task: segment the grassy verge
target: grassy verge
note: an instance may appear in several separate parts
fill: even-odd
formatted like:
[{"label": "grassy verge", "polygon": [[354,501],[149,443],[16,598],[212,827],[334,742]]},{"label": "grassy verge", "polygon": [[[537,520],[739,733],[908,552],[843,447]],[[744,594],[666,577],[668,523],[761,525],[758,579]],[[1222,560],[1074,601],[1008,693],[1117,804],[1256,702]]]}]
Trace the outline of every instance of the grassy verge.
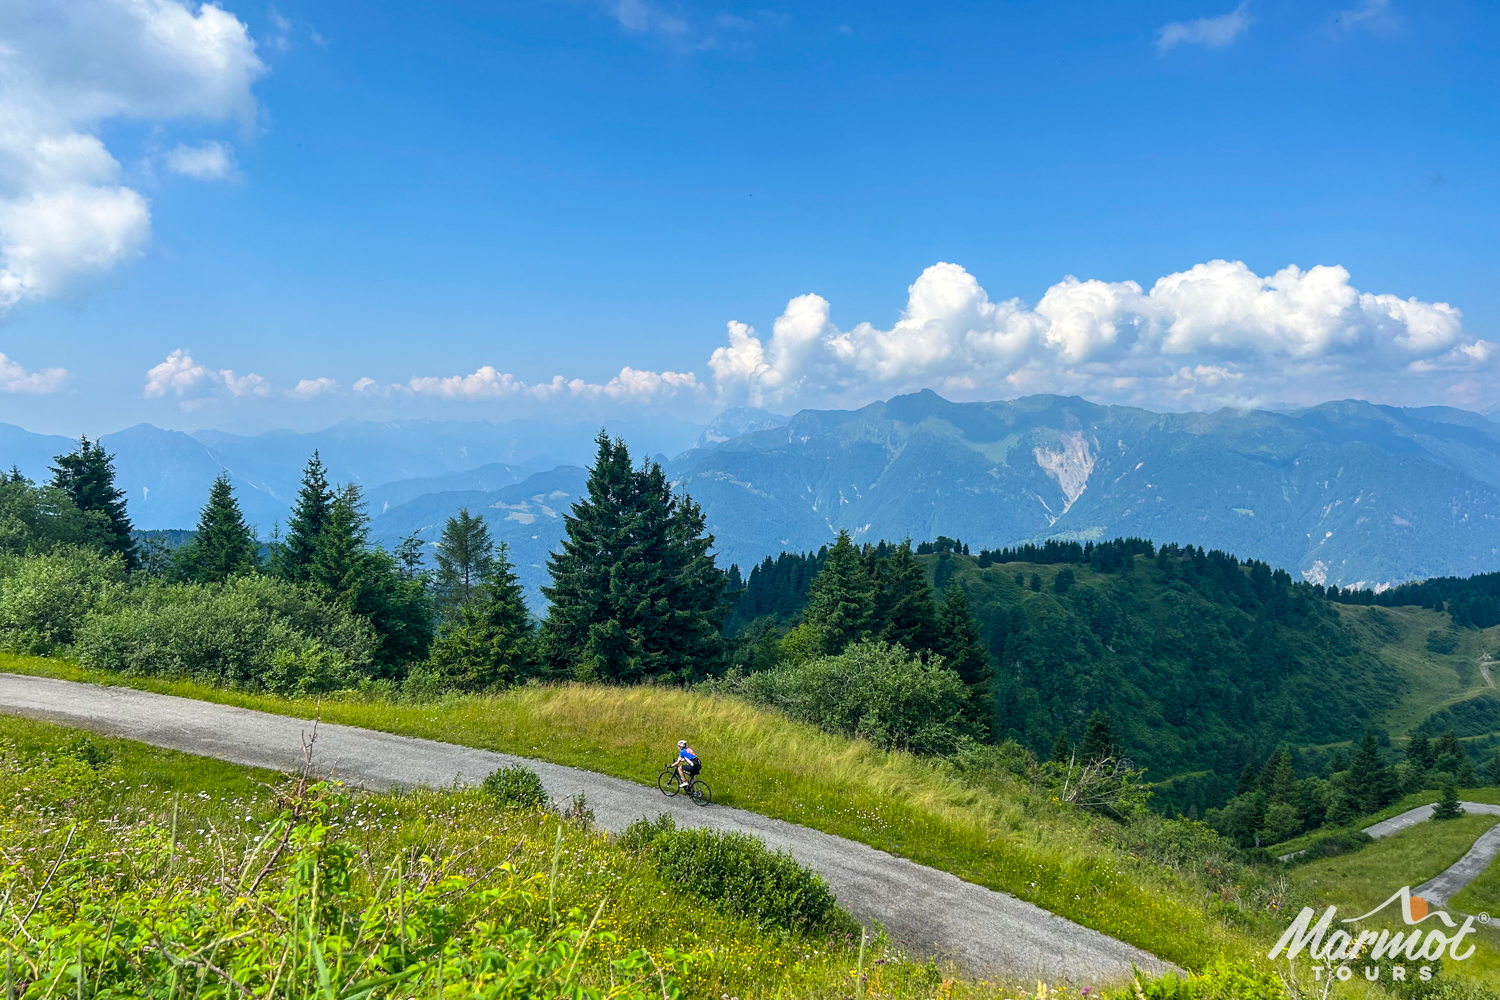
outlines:
[{"label": "grassy verge", "polygon": [[705,759],[717,801],[853,839],[1016,896],[1187,967],[1200,968],[1221,952],[1241,957],[1265,952],[1256,942],[1280,932],[1281,921],[1274,915],[1211,902],[1160,866],[1141,860],[1115,847],[1107,824],[1061,806],[1028,787],[996,780],[977,788],[939,764],[835,737],[734,700],[663,688],[608,689],[575,685],[519,688],[498,696],[454,696],[430,705],[348,700],[317,703],[221,690],[184,682],[123,678],[84,671],[61,661],[5,656],[0,669],[136,687],[299,717],[319,715],[327,721],[519,754],[647,783],[681,738],[689,738]]},{"label": "grassy verge", "polygon": [[[1469,851],[1477,837],[1500,821],[1494,815],[1471,815],[1448,821],[1427,821],[1378,840],[1358,852],[1339,857],[1321,859],[1289,870],[1289,881],[1326,904],[1338,905],[1341,917],[1365,913],[1384,902],[1403,886],[1415,887],[1450,867]],[[1460,977],[1472,977],[1491,984],[1500,983],[1500,936],[1485,928],[1472,958],[1460,963],[1452,963],[1449,972]],[[1464,911],[1456,900],[1452,907]]]},{"label": "grassy verge", "polygon": [[[504,810],[478,790],[347,796],[328,790],[297,796],[283,777],[123,741],[89,737],[49,724],[0,717],[0,794],[11,808],[0,822],[5,946],[18,996],[231,996],[352,996],[381,977],[405,976],[376,990],[374,997],[430,998],[457,996],[646,1000],[655,996],[840,998],[853,994],[858,942],[784,930],[720,911],[659,878],[642,856],[610,843],[587,825],[535,810]],[[877,943],[865,957],[868,995],[894,998],[999,997],[998,985],[954,981],[933,965],[907,962]],[[286,823],[294,803],[305,805],[300,821]],[[284,829],[290,831],[284,853],[272,849]]]},{"label": "grassy verge", "polygon": [[1450,900],[1451,907],[1463,913],[1477,914],[1485,913],[1500,921],[1500,864],[1493,864],[1461,892]]}]

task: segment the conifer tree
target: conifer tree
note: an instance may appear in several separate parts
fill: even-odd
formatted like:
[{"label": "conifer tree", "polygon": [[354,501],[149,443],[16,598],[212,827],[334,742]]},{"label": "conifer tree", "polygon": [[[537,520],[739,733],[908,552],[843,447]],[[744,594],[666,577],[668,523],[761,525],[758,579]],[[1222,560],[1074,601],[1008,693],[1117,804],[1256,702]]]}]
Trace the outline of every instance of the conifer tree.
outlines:
[{"label": "conifer tree", "polygon": [[65,492],[79,511],[86,513],[97,512],[106,520],[106,550],[119,553],[130,570],[138,566],[138,551],[132,536],[133,527],[128,515],[124,492],[115,487],[113,456],[106,453],[98,441],[91,442],[85,435],[75,451],[55,457],[53,487]]},{"label": "conifer tree", "polygon": [[490,568],[484,583],[476,587],[473,596],[458,607],[456,621],[432,644],[431,663],[461,690],[480,690],[514,682],[530,671],[534,655],[534,628],[520,585],[508,556],[508,548],[503,542],[492,558]]},{"label": "conifer tree", "polygon": [[1422,733],[1417,733],[1410,738],[1405,753],[1407,761],[1415,767],[1423,770],[1430,769],[1435,761],[1435,757],[1428,737]]},{"label": "conifer tree", "polygon": [[1271,803],[1296,803],[1299,790],[1299,784],[1289,750],[1283,747],[1271,756],[1262,772],[1261,779],[1261,787]]},{"label": "conifer tree", "polygon": [[472,516],[466,506],[447,520],[436,548],[435,558],[438,566],[434,582],[438,604],[450,614],[470,601],[488,581],[495,569],[494,546],[483,516]]},{"label": "conifer tree", "polygon": [[305,578],[336,598],[357,588],[367,545],[368,523],[360,487],[350,484],[335,493],[315,536],[310,558],[306,564]]},{"label": "conifer tree", "polygon": [[1378,742],[1373,732],[1367,732],[1350,766],[1348,781],[1348,791],[1355,802],[1364,813],[1375,812],[1395,799],[1399,793],[1395,776],[1380,755]]},{"label": "conifer tree", "polygon": [[1500,785],[1500,751],[1496,751],[1486,766],[1485,770],[1485,774],[1488,780],[1491,784]]},{"label": "conifer tree", "polygon": [[851,643],[867,638],[873,629],[875,606],[875,588],[848,533],[841,529],[818,575],[813,579],[809,592],[809,600],[803,614],[802,624],[814,632],[824,653],[835,656]]},{"label": "conifer tree", "polygon": [[259,568],[258,543],[244,519],[227,476],[221,473],[211,485],[208,500],[201,511],[195,535],[191,541],[180,550],[180,572],[189,578],[203,583],[219,583],[232,576]]},{"label": "conifer tree", "polygon": [[950,583],[945,593],[939,616],[937,651],[944,657],[944,666],[956,672],[967,686],[968,696],[964,710],[965,718],[976,725],[981,733],[989,735],[994,723],[994,707],[991,689],[992,673],[990,659],[980,639],[979,629],[971,613],[967,594],[958,583]]},{"label": "conifer tree", "polygon": [[316,449],[304,469],[297,499],[287,525],[287,536],[278,551],[277,571],[289,580],[303,581],[309,578],[319,536],[330,515],[335,497]]},{"label": "conifer tree", "polygon": [[1445,774],[1442,780],[1440,801],[1435,805],[1432,819],[1437,820],[1446,820],[1455,819],[1464,814],[1457,792],[1457,784],[1451,775]]},{"label": "conifer tree", "polygon": [[922,565],[915,559],[909,538],[886,555],[873,550],[866,556],[867,570],[875,585],[875,598],[873,616],[875,635],[884,641],[899,644],[915,654],[938,649],[940,640],[937,608]]},{"label": "conifer tree", "polygon": [[1120,749],[1114,738],[1108,715],[1100,710],[1095,710],[1087,722],[1084,735],[1079,748],[1080,759],[1089,764],[1120,756]]},{"label": "conifer tree", "polygon": [[1071,760],[1073,752],[1072,746],[1068,739],[1065,731],[1059,731],[1057,738],[1053,745],[1049,757],[1051,761],[1058,763],[1066,763]]},{"label": "conifer tree", "polygon": [[1235,794],[1237,796],[1246,794],[1258,788],[1258,775],[1253,763],[1247,763],[1242,770],[1237,782]]},{"label": "conifer tree", "polygon": [[549,561],[551,585],[542,589],[552,606],[542,631],[543,655],[554,671],[588,679],[627,683],[650,675],[690,679],[712,667],[721,655],[718,627],[727,608],[723,603],[724,574],[716,568],[702,511],[690,498],[676,498],[657,462],[633,469],[625,443],[601,431],[587,486],[588,493],[565,517],[567,536]]}]

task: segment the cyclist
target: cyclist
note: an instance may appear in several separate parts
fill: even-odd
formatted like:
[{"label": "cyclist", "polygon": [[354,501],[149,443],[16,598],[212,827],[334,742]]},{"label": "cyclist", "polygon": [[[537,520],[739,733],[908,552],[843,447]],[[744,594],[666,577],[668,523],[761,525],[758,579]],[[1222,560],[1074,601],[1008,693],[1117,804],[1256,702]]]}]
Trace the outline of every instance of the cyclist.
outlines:
[{"label": "cyclist", "polygon": [[685,740],[678,740],[678,757],[674,763],[674,767],[679,778],[681,789],[686,790],[691,782],[701,770],[702,762]]}]

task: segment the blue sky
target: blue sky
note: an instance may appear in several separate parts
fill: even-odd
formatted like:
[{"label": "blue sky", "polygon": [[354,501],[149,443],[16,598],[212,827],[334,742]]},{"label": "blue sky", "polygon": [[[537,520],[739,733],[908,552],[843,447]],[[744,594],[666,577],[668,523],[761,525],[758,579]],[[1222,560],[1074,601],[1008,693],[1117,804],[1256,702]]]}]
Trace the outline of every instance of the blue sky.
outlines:
[{"label": "blue sky", "polygon": [[[246,431],[323,425],[345,417],[589,417],[654,408],[698,418],[735,402],[780,409],[857,404],[926,385],[957,398],[1004,398],[1041,390],[1168,408],[1301,403],[1352,395],[1392,402],[1495,408],[1500,317],[1497,12],[1493,4],[1295,2],[808,4],[619,2],[182,4],[172,0],[24,0],[0,16],[0,112],[30,123],[33,138],[0,149],[0,419],[43,431],[99,433],[137,422]],[[160,24],[176,26],[170,59],[154,48]],[[80,189],[98,195],[87,211],[69,209]],[[46,149],[83,150],[60,168]]]}]

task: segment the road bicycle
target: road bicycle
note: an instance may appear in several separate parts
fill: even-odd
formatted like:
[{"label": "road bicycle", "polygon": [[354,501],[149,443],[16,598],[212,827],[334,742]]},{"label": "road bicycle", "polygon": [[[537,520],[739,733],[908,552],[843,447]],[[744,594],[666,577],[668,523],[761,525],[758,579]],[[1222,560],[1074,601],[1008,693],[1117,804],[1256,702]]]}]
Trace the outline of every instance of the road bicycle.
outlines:
[{"label": "road bicycle", "polygon": [[680,794],[687,794],[695,804],[702,807],[711,803],[711,791],[708,785],[694,776],[689,777],[687,789],[682,788],[680,780],[673,765],[667,765],[658,777],[657,782],[658,787],[663,794],[670,797]]}]

